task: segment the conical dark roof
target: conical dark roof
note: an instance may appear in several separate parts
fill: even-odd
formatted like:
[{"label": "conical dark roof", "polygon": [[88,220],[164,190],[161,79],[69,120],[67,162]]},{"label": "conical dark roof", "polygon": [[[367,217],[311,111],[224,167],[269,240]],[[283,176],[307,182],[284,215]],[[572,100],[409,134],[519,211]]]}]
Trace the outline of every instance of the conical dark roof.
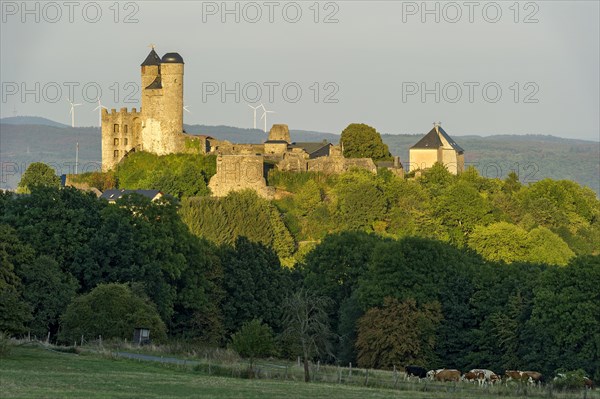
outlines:
[{"label": "conical dark roof", "polygon": [[161,64],[161,60],[157,53],[156,53],[154,49],[153,48],[144,61],[141,65],[142,66],[149,66],[151,65],[158,66]]}]

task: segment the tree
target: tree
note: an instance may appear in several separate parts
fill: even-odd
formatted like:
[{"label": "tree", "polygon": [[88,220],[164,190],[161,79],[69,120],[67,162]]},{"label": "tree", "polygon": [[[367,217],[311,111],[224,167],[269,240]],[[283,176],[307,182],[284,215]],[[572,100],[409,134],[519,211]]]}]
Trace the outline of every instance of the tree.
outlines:
[{"label": "tree", "polygon": [[221,308],[223,312],[226,331],[230,333],[239,329],[244,324],[254,319],[260,319],[276,331],[280,329],[281,315],[281,304],[290,286],[287,270],[282,268],[276,253],[271,249],[259,243],[254,243],[243,237],[238,237],[234,248],[226,246],[222,248],[220,256],[223,264],[223,276],[222,283],[225,294]]},{"label": "tree", "polygon": [[532,312],[526,326],[529,350],[524,359],[529,367],[536,367],[545,374],[552,372],[560,367],[568,370],[583,369],[599,378],[600,375],[600,311],[600,256],[585,256],[572,259],[566,267],[548,267],[542,274],[539,282],[534,289],[534,303]]},{"label": "tree", "polygon": [[358,320],[358,334],[356,345],[358,352],[358,366],[368,368],[391,368],[395,365],[417,364],[426,365],[432,360],[435,343],[435,330],[442,317],[440,304],[438,302],[426,303],[419,307],[414,299],[410,299],[400,302],[396,299],[387,297],[384,301],[383,306],[370,309]]},{"label": "tree", "polygon": [[338,221],[338,230],[356,230],[373,231],[373,226],[374,222],[384,220],[387,209],[387,200],[377,178],[368,172],[357,172],[344,173],[340,178],[335,187],[335,192],[337,195],[337,205],[336,214]]},{"label": "tree", "polygon": [[469,237],[468,246],[479,253],[485,258],[492,261],[502,261],[509,263],[516,261],[521,261],[527,256],[528,250],[528,244],[527,231],[516,225],[505,222],[499,222],[485,226],[477,226]]},{"label": "tree", "polygon": [[49,256],[41,255],[30,265],[21,266],[18,270],[24,284],[23,297],[33,310],[33,318],[30,324],[30,332],[42,338],[49,332],[54,336],[58,332],[59,318],[74,297],[78,286],[77,282],[70,273],[62,271],[58,263]]},{"label": "tree", "polygon": [[32,308],[24,300],[22,296],[23,286],[21,279],[15,270],[34,261],[34,252],[31,247],[22,243],[18,238],[15,230],[5,224],[0,224],[0,332],[5,332],[11,334],[20,334],[27,331],[26,325],[31,319]]},{"label": "tree", "polygon": [[286,298],[283,303],[283,323],[286,328],[283,334],[284,338],[293,346],[292,350],[301,355],[303,359],[305,382],[310,382],[309,364],[309,360],[317,356],[330,353],[330,340],[331,336],[326,309],[330,304],[329,298],[313,294],[304,289],[300,289]]},{"label": "tree", "polygon": [[383,143],[380,134],[372,127],[365,124],[361,124],[353,123],[344,129],[341,135],[340,142],[342,145],[344,158],[371,158],[375,161],[380,161],[389,160],[392,158],[387,145]]},{"label": "tree", "polygon": [[251,321],[245,322],[239,331],[232,335],[231,347],[241,356],[249,358],[249,364],[250,376],[253,377],[253,365],[256,357],[267,356],[273,353],[275,346],[273,335],[270,328],[257,319]]},{"label": "tree", "polygon": [[565,266],[574,254],[565,242],[556,234],[544,227],[540,227],[533,229],[529,232],[518,226],[503,221],[486,226],[477,226],[469,238],[468,245],[487,259],[494,261],[502,261],[507,263],[516,262],[528,262],[561,265]]},{"label": "tree", "polygon": [[146,327],[150,329],[152,339],[157,342],[163,342],[166,338],[166,328],[159,315],[154,304],[138,290],[134,293],[130,287],[124,284],[113,284],[100,284],[90,292],[75,299],[67,308],[61,319],[62,329],[59,335],[59,341],[67,343],[71,343],[79,339],[82,335],[89,338],[95,338],[100,335],[105,339],[117,338],[122,339],[130,339],[135,328]]},{"label": "tree", "polygon": [[47,165],[39,162],[31,163],[24,173],[18,185],[17,191],[23,193],[30,193],[32,188],[40,186],[47,187],[60,187],[60,180],[58,176],[56,176],[55,171]]}]

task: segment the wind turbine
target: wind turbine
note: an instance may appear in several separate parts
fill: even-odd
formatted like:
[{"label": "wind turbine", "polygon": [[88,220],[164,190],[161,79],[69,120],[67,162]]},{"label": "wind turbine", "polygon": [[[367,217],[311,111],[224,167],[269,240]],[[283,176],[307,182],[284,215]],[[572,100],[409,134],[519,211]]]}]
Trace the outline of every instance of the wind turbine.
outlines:
[{"label": "wind turbine", "polygon": [[262,103],[258,106],[254,107],[252,105],[248,104],[247,105],[251,108],[253,109],[253,128],[256,129],[256,113],[257,109],[262,107],[264,111],[266,109]]},{"label": "wind turbine", "polygon": [[264,131],[266,134],[267,130],[267,114],[270,113],[275,113],[275,111],[268,111],[263,105],[263,113],[261,117],[261,119],[264,119]]},{"label": "wind turbine", "polygon": [[107,107],[106,107],[101,104],[100,98],[98,98],[98,105],[93,111],[99,110],[99,125],[101,128],[102,124],[101,125],[102,118],[102,108],[107,109]]},{"label": "wind turbine", "polygon": [[72,128],[76,127],[75,126],[75,108],[76,106],[80,106],[82,104],[74,104],[70,99],[66,100],[69,102],[71,106],[70,111],[72,122]]}]

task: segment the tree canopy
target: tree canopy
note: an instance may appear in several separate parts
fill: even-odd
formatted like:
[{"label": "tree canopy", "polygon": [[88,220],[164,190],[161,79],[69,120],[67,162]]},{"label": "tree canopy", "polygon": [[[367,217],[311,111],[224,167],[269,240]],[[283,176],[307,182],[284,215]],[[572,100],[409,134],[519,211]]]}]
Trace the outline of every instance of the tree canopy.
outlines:
[{"label": "tree canopy", "polygon": [[60,187],[60,178],[58,177],[53,169],[44,163],[38,162],[34,162],[27,167],[18,185],[18,192],[25,193],[29,193],[31,189],[38,186],[47,187]]},{"label": "tree canopy", "polygon": [[343,150],[343,155],[348,158],[371,158],[375,161],[391,160],[391,155],[387,145],[383,143],[380,134],[372,127],[365,124],[353,123],[345,128],[341,134],[340,140]]}]

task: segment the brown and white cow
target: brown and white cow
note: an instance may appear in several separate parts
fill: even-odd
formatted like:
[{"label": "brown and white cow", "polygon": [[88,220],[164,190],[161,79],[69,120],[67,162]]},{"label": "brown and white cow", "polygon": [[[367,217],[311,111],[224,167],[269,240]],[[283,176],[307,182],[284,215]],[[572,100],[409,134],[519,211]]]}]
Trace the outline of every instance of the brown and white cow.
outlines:
[{"label": "brown and white cow", "polygon": [[594,389],[594,385],[593,381],[589,378],[588,377],[584,377],[584,387],[587,389]]},{"label": "brown and white cow", "polygon": [[479,386],[483,386],[485,383],[486,377],[485,379],[485,374],[481,372],[477,372],[469,371],[463,375],[461,379],[466,382],[473,383],[478,383]]},{"label": "brown and white cow", "polygon": [[541,385],[543,381],[543,376],[541,373],[534,371],[523,371],[522,374],[525,380],[526,379],[530,384],[535,385]]},{"label": "brown and white cow", "polygon": [[492,371],[487,369],[473,369],[469,371],[477,375],[482,374],[483,374],[483,378],[477,378],[478,381],[480,386],[484,385],[485,383],[490,384],[492,384],[492,380],[493,378],[495,382],[496,381],[500,378]]},{"label": "brown and white cow", "polygon": [[461,373],[459,370],[453,369],[442,369],[442,370],[436,373],[435,376],[435,380],[437,381],[446,382],[448,381],[459,382],[461,377]]},{"label": "brown and white cow", "polygon": [[543,381],[543,376],[541,373],[534,371],[524,371],[510,370],[505,371],[506,382],[513,380],[520,382],[528,382],[533,385],[540,385]]}]

